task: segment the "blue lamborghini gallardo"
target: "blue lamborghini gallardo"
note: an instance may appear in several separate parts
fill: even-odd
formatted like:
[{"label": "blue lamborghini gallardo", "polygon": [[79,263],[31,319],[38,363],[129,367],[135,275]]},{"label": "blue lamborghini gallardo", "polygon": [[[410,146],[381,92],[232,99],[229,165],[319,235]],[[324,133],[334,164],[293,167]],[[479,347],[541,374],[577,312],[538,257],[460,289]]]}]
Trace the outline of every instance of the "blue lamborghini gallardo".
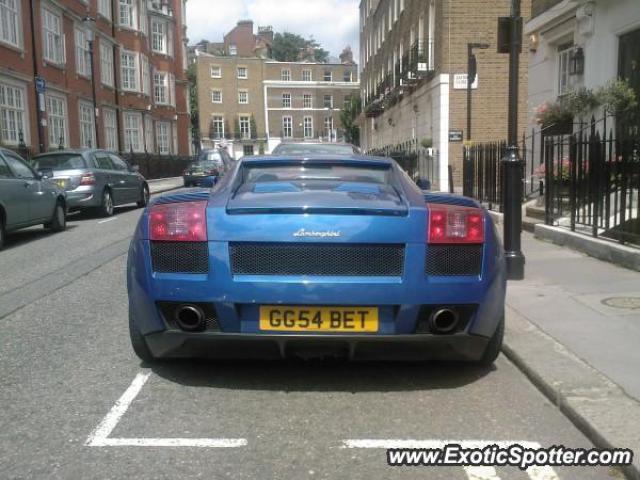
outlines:
[{"label": "blue lamborghini gallardo", "polygon": [[164,357],[264,358],[341,356],[352,359],[466,360],[488,365],[498,356],[503,339],[506,278],[502,247],[490,216],[477,202],[461,196],[422,191],[392,159],[352,155],[314,157],[265,156],[244,158],[211,190],[193,190],[159,197],[145,209],[132,239],[128,259],[129,327],[133,349],[145,363]]}]

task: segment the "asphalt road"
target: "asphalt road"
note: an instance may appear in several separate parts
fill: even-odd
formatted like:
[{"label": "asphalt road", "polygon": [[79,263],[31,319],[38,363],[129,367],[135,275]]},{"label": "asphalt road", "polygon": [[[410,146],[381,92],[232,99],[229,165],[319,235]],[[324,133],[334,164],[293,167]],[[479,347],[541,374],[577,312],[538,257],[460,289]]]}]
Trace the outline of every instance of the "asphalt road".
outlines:
[{"label": "asphalt road", "polygon": [[534,442],[546,446],[592,447],[589,441],[503,356],[490,371],[462,365],[420,364],[359,364],[316,362],[170,362],[147,368],[134,355],[128,343],[125,258],[128,241],[140,210],[120,209],[114,220],[72,217],[69,230],[61,234],[49,234],[36,227],[11,237],[7,250],[0,252],[0,479],[181,479],[185,478],[282,479],[492,479],[595,479],[622,478],[614,469],[554,468],[554,472],[527,472],[498,467],[495,472],[448,467],[387,467],[385,448],[359,448],[375,446],[370,440],[386,440],[393,445],[404,440],[434,441],[463,440]]}]

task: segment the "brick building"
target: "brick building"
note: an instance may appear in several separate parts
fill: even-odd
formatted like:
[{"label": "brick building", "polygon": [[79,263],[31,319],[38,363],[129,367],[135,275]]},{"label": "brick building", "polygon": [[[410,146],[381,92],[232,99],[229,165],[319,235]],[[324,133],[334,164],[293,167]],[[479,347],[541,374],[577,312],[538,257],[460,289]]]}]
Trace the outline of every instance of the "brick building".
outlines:
[{"label": "brick building", "polygon": [[[232,145],[231,150],[236,157],[244,155],[270,151],[282,141],[321,139],[325,141],[337,141],[342,139],[339,111],[352,96],[358,95],[358,71],[349,50],[346,50],[339,63],[279,62],[265,58],[273,33],[270,28],[259,28],[258,35],[254,35],[251,28],[247,28],[248,22],[240,22],[233,32],[226,35],[224,51],[217,55],[203,52],[196,47],[196,55],[200,135],[203,147],[213,146],[223,140]],[[240,32],[247,38],[241,39]],[[271,35],[265,41],[265,34]]]},{"label": "brick building", "polygon": [[[190,150],[188,99],[188,84],[186,80],[186,47],[185,0],[165,0],[158,2],[142,0],[7,0],[0,3],[0,140],[3,145],[16,148],[23,142],[33,153],[64,147],[99,147],[117,151],[188,155]],[[44,80],[44,91],[37,95],[35,83],[37,76]],[[93,53],[93,82],[91,63]]]},{"label": "brick building", "polygon": [[[497,53],[497,18],[510,15],[510,0],[362,0],[360,4],[360,36],[361,92],[364,114],[361,118],[361,143],[365,149],[418,149],[421,144],[432,144],[433,154],[439,161],[439,176],[430,180],[445,188],[448,183],[448,166],[452,165],[455,187],[461,186],[463,145],[462,139],[466,137],[467,114],[466,99],[467,43],[488,43],[489,49],[475,51],[478,63],[477,82],[473,86],[472,140],[479,142],[506,139],[507,132],[508,55]],[[526,116],[527,59],[525,51],[521,58],[520,81],[520,128],[524,128]],[[530,0],[522,0],[522,14],[526,21],[530,14]]]}]

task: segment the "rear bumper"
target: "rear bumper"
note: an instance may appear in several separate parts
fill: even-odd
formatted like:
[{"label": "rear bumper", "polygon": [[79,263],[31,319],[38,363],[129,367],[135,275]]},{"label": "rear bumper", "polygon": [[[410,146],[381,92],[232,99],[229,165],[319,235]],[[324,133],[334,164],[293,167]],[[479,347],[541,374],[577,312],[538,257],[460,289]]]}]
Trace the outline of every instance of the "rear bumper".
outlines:
[{"label": "rear bumper", "polygon": [[178,331],[168,330],[147,335],[146,340],[153,355],[159,358],[191,358],[276,359],[292,357],[310,358],[325,357],[347,358],[351,360],[395,360],[404,361],[449,360],[472,361],[479,360],[484,352],[489,341],[487,337],[463,333],[452,335],[441,335],[421,334],[399,335],[283,334],[236,334],[212,332],[189,333]]},{"label": "rear bumper", "polygon": [[66,193],[68,208],[78,210],[76,209],[95,207],[100,206],[101,198],[97,195],[95,193],[94,189],[85,189],[87,190],[71,191],[67,191]]}]

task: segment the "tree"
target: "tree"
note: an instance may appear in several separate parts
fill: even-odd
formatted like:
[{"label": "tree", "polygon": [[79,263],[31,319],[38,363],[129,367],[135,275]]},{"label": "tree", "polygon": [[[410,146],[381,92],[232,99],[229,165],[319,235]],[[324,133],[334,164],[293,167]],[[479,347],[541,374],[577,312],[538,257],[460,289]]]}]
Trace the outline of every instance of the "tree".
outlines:
[{"label": "tree", "polygon": [[345,104],[344,108],[340,111],[340,119],[345,132],[345,138],[346,142],[359,146],[360,144],[360,129],[356,122],[356,118],[361,114],[361,100],[359,96],[351,96],[349,101]]},{"label": "tree", "polygon": [[313,61],[322,63],[326,61],[328,57],[328,51],[321,48],[319,43],[312,38],[306,39],[299,35],[288,32],[276,33],[273,40],[271,48],[273,58],[278,61],[289,62],[304,60]]}]

